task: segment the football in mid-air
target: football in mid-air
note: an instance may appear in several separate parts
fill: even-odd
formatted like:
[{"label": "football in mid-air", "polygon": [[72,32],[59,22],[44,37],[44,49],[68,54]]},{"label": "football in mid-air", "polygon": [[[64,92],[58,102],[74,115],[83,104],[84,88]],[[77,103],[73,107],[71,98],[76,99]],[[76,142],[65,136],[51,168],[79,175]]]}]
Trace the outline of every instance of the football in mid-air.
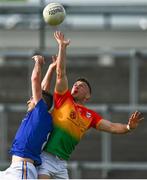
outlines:
[{"label": "football in mid-air", "polygon": [[63,6],[59,3],[50,3],[44,7],[43,11],[43,15],[44,21],[48,24],[52,26],[56,26],[60,24],[64,21],[66,14],[66,12]]}]

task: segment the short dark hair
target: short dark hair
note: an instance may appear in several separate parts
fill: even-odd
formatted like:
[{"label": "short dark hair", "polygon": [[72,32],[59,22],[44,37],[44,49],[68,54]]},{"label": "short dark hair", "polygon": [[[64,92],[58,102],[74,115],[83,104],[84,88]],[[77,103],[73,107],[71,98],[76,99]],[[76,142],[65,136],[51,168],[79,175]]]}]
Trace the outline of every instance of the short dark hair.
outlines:
[{"label": "short dark hair", "polygon": [[82,77],[81,77],[77,79],[76,82],[79,81],[86,83],[89,89],[91,95],[92,91],[91,86],[87,79]]},{"label": "short dark hair", "polygon": [[43,90],[42,91],[42,95],[43,99],[46,103],[48,107],[48,110],[50,110],[53,104],[53,95]]}]

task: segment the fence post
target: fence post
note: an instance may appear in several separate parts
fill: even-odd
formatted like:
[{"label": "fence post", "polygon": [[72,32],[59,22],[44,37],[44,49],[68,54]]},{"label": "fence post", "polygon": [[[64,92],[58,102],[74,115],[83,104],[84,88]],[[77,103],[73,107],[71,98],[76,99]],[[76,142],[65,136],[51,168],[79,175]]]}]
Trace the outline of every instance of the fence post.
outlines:
[{"label": "fence post", "polygon": [[7,117],[5,109],[3,105],[0,105],[0,160],[2,161],[6,161],[7,157]]},{"label": "fence post", "polygon": [[[101,151],[102,153],[102,163],[105,164],[106,164],[106,165],[111,163],[111,134],[103,132],[102,133],[102,143],[101,141],[102,145]],[[108,109],[109,109],[106,105],[105,112],[104,110],[103,114],[105,117],[106,118],[110,120],[110,114]],[[108,174],[108,169],[104,167],[102,170],[102,178],[107,178]]]}]

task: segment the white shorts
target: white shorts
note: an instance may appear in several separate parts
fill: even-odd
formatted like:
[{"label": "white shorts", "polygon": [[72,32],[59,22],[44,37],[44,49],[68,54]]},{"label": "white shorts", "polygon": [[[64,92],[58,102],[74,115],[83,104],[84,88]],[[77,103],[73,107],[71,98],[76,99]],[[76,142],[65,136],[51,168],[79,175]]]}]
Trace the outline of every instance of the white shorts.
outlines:
[{"label": "white shorts", "polygon": [[37,179],[37,171],[35,167],[32,163],[24,161],[19,161],[21,162],[16,162],[11,164],[9,168],[4,171],[0,171],[0,179],[5,180],[14,180],[29,179]]},{"label": "white shorts", "polygon": [[67,162],[64,160],[62,160],[56,156],[45,152],[44,151],[41,155],[42,162],[42,166],[41,164],[37,169],[38,169],[38,175],[47,175],[54,179],[69,179],[67,168]]}]

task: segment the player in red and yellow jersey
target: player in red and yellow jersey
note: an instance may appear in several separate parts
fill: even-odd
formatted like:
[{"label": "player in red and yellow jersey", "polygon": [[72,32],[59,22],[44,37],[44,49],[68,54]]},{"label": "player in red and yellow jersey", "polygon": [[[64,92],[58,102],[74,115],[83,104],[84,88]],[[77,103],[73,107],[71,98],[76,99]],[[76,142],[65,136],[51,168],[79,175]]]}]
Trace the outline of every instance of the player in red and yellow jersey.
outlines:
[{"label": "player in red and yellow jersey", "polygon": [[111,133],[124,134],[137,127],[139,123],[143,118],[140,112],[134,112],[129,119],[129,121],[127,124],[113,123],[109,121],[104,119],[97,113],[85,107],[84,104],[88,101],[91,96],[91,88],[89,82],[83,78],[79,79],[75,82],[71,91],[68,88],[68,82],[66,72],[66,49],[70,42],[69,40],[65,40],[63,33],[59,32],[55,32],[54,36],[58,43],[59,47],[58,55],[56,61],[56,81],[54,97],[54,108],[52,113],[54,128],[44,150],[44,153],[42,153],[42,164],[39,169],[38,173],[40,179],[51,178],[64,179],[68,179],[68,175],[66,167],[66,160],[68,160],[72,152],[83,136],[87,131],[91,127],[95,128],[100,131],[103,131]]},{"label": "player in red and yellow jersey", "polygon": [[90,127],[92,127],[96,128],[102,118],[100,115],[88,109],[82,105],[80,104],[75,103],[75,101],[69,90],[62,95],[55,93],[55,106],[52,113],[54,124],[54,131],[51,136],[50,140],[47,144],[45,150],[48,152],[55,154],[61,158],[67,160],[68,160],[72,152],[82,137]]}]

